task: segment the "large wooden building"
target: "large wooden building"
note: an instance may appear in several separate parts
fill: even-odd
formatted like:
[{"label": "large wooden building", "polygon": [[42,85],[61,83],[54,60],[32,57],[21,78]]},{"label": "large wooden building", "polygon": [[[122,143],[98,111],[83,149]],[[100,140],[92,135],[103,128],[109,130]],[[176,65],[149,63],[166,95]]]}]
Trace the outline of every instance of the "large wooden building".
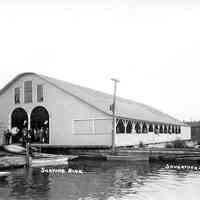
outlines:
[{"label": "large wooden building", "polygon": [[[0,92],[0,120],[4,123],[5,127],[17,127],[20,131],[14,138],[17,143],[21,136],[20,130],[25,126],[29,129],[35,130],[43,128],[48,131],[48,139],[41,142],[51,145],[82,146],[112,146],[112,112],[110,109],[113,99],[112,95],[90,89],[35,73],[24,73],[19,75],[9,82]],[[129,146],[139,144],[140,142],[147,143],[156,143],[176,140],[177,138],[182,139],[190,139],[190,128],[189,126],[158,110],[146,105],[118,97],[116,105],[116,129],[115,146]]]}]

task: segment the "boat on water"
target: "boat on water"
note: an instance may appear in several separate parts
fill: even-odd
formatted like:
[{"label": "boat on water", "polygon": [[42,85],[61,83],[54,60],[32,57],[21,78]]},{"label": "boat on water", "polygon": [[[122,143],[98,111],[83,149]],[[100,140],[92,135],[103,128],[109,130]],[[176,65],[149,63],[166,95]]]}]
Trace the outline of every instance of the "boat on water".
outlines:
[{"label": "boat on water", "polygon": [[9,175],[10,173],[11,172],[4,171],[0,171],[0,177],[5,177]]},{"label": "boat on water", "polygon": [[23,154],[27,151],[26,150],[24,147],[18,145],[10,144],[12,145],[3,145],[3,149],[8,152],[11,153],[13,153],[20,154],[18,153]]},{"label": "boat on water", "polygon": [[32,159],[32,161],[31,166],[34,167],[49,166],[64,165],[68,164],[68,158],[64,157],[66,158],[53,158],[49,159],[49,158],[44,159],[46,158],[40,159]]},{"label": "boat on water", "polygon": [[[66,165],[68,164],[68,160],[70,160],[78,156],[72,156],[48,154],[44,153],[32,152],[31,151],[30,156],[28,159],[30,160],[30,166],[33,167],[49,166],[62,165]],[[13,145],[4,145],[3,147],[4,151],[8,152],[13,154],[26,155],[26,148],[25,148],[21,146],[12,144]],[[28,160],[26,158],[28,157],[20,156],[20,158],[24,161]],[[10,157],[11,160],[12,162],[12,157]]]}]

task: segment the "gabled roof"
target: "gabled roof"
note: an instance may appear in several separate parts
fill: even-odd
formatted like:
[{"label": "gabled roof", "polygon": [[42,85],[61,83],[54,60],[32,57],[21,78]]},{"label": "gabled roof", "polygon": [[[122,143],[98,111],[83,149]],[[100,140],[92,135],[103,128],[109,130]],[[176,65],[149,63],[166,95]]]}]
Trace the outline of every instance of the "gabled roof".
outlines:
[{"label": "gabled roof", "polygon": [[[6,89],[15,81],[21,77],[27,75],[33,75],[37,76],[42,79],[53,85],[64,92],[65,92],[74,96],[80,100],[96,108],[109,115],[112,115],[112,112],[110,110],[110,105],[112,104],[113,100],[113,96],[109,94],[84,87],[67,82],[63,81],[53,78],[38,74],[34,73],[25,73],[21,74],[16,77],[3,88],[0,92],[0,94]],[[127,118],[145,121],[152,122],[169,124],[180,125],[187,125],[172,117],[150,106],[130,100],[119,97],[117,97],[116,104],[116,114],[118,117]]]}]

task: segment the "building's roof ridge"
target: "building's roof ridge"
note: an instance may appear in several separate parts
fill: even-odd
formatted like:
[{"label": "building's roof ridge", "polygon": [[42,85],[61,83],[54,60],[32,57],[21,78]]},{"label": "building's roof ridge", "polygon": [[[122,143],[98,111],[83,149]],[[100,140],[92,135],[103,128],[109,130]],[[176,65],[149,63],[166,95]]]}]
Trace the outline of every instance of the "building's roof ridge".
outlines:
[{"label": "building's roof ridge", "polygon": [[[40,76],[52,79],[63,82],[64,83],[69,84],[75,87],[77,87],[81,89],[83,89],[90,90],[90,91],[98,93],[103,95],[107,95],[109,97],[113,97],[113,95],[102,91],[100,90],[90,88],[85,86],[80,86],[82,85],[72,83],[64,80],[59,80],[61,79],[54,78],[47,76],[39,74],[38,75]],[[146,106],[145,104],[139,102],[126,98],[119,96],[115,97],[119,100],[123,101],[127,103],[136,103],[141,105],[145,105]]]},{"label": "building's roof ridge", "polygon": [[83,86],[76,84],[63,80],[51,77],[44,75],[38,74],[39,76],[49,78],[47,79],[51,78],[49,79],[55,79],[53,80],[59,81],[64,83],[69,84],[75,87],[79,87],[81,89],[86,89],[94,92],[101,93],[105,95],[112,96],[112,95],[99,90],[94,89],[84,86]]},{"label": "building's roof ridge", "polygon": [[[175,123],[179,123],[183,124],[182,122],[175,118],[155,108],[149,105],[142,103],[129,99],[118,96],[117,97],[117,101],[118,103],[122,102],[128,104],[137,104],[138,106],[142,106],[149,110],[151,113],[152,111],[160,115],[164,115],[176,121]],[[57,81],[62,82],[65,84],[68,84],[72,86],[80,89],[81,90],[85,90],[90,91],[96,93],[100,95],[104,95],[112,100],[113,97],[112,95],[99,90],[92,89],[84,86],[80,86],[80,85],[69,82],[62,80],[46,76],[42,75],[39,75],[45,78]],[[112,101],[110,102],[112,105]],[[109,114],[112,114],[110,113],[106,112]],[[148,120],[143,120],[146,121]]]}]

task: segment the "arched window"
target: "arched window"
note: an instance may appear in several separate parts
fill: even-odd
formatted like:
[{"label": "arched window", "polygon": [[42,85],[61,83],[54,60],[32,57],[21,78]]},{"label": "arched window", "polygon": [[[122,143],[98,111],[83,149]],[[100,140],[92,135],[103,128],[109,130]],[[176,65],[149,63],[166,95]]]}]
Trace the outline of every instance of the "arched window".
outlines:
[{"label": "arched window", "polygon": [[118,121],[116,129],[116,133],[125,133],[125,129],[124,124],[122,120],[123,119],[119,119],[116,121]]},{"label": "arched window", "polygon": [[149,132],[153,132],[153,125],[151,123],[149,126]]},{"label": "arched window", "polygon": [[175,133],[178,134],[178,126],[175,126]]},{"label": "arched window", "polygon": [[176,127],[172,126],[172,133],[175,133],[175,128]]},{"label": "arched window", "polygon": [[148,132],[146,123],[143,123],[142,128],[142,133],[147,133]]},{"label": "arched window", "polygon": [[164,133],[167,133],[169,131],[167,129],[167,125],[164,125]]},{"label": "arched window", "polygon": [[159,133],[163,133],[164,132],[163,127],[163,125],[160,125],[159,132]]},{"label": "arched window", "polygon": [[159,133],[158,125],[155,125],[154,129],[154,133],[157,134]]},{"label": "arched window", "polygon": [[49,114],[46,108],[42,106],[38,106],[34,108],[31,113],[31,128],[33,132],[33,142],[45,143],[49,143]]},{"label": "arched window", "polygon": [[132,123],[129,119],[126,127],[126,133],[131,133],[132,131]]},{"label": "arched window", "polygon": [[139,122],[137,122],[135,126],[136,133],[141,133],[141,128]]},{"label": "arched window", "polygon": [[181,127],[179,125],[178,129],[178,133],[181,134]]},{"label": "arched window", "polygon": [[19,143],[22,138],[22,131],[24,128],[28,128],[28,115],[26,111],[22,108],[17,108],[14,110],[13,111],[11,115],[11,127],[14,128],[12,127],[17,127],[19,130],[19,132],[15,135],[12,137],[12,142],[15,143]]},{"label": "arched window", "polygon": [[172,133],[172,129],[170,124],[168,127],[168,133],[171,134]]}]

